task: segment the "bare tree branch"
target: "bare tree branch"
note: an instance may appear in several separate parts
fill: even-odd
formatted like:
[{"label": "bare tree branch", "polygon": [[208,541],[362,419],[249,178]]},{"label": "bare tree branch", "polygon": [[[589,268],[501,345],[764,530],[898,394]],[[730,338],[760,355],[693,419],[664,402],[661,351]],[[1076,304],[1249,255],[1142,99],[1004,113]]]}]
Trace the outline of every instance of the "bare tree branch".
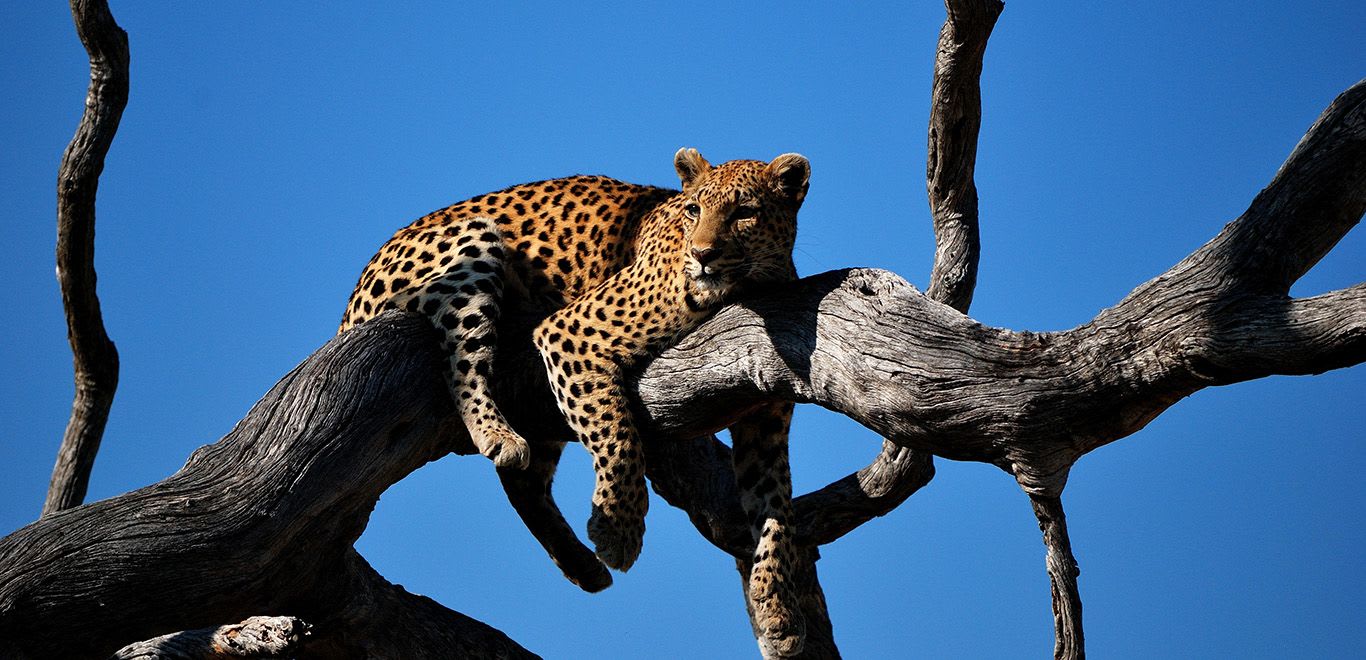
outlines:
[{"label": "bare tree branch", "polygon": [[1256,196],[1246,213],[1229,228],[1226,276],[1247,282],[1249,286],[1281,294],[1323,257],[1360,219],[1366,210],[1366,80],[1362,80],[1338,96],[1314,123],[1279,170],[1269,185]]},{"label": "bare tree branch", "polygon": [[1364,341],[1361,287],[1294,302],[1293,327],[1311,328],[1295,346],[1300,362],[1287,355],[1267,364],[1240,360],[1245,353],[1226,349],[1252,342],[1263,348],[1276,330],[1264,317],[1284,299],[1191,293],[1183,288],[1163,285],[1162,315],[1133,297],[1073,331],[1040,334],[989,328],[928,299],[899,277],[884,271],[858,269],[805,278],[788,291],[728,308],[648,366],[638,381],[639,394],[657,429],[705,430],[716,417],[760,397],[816,403],[847,415],[895,442],[957,460],[988,461],[1014,474],[1028,490],[1044,493],[1062,490],[1068,468],[1084,453],[1135,432],[1164,409],[1197,389],[1280,373],[1302,373],[1359,364]]},{"label": "bare tree branch", "polygon": [[928,136],[927,191],[933,217],[936,240],[936,257],[926,295],[963,312],[968,311],[974,291],[980,247],[978,225],[978,200],[974,177],[978,137],[981,121],[980,78],[985,50],[992,28],[1005,6],[997,0],[947,0],[945,4],[948,17],[941,29],[937,49]]},{"label": "bare tree branch", "polygon": [[105,330],[96,291],[96,274],[94,268],[95,202],[99,176],[127,101],[129,82],[129,57],[126,33],[117,25],[104,0],[71,0],[71,10],[78,34],[89,55],[91,75],[84,114],[59,168],[57,208],[58,221],[57,270],[74,358],[75,394],[70,418],[60,447],[43,510],[45,515],[80,504],[85,496],[89,478],[118,382],[118,354]]},{"label": "bare tree branch", "polygon": [[1064,511],[1059,496],[1031,495],[1031,502],[1042,533],[1047,551],[1046,566],[1050,578],[1055,630],[1054,658],[1084,658],[1084,634],[1082,626],[1082,604],[1076,582],[1080,572],[1076,561],[1071,550]]},{"label": "bare tree branch", "polygon": [[52,514],[0,540],[0,657],[104,657],[131,642],[268,613],[298,617],[314,627],[299,657],[534,657],[500,632],[384,581],[353,549],[382,490],[453,447],[473,450],[459,426],[442,427],[452,408],[438,370],[439,356],[431,327],[420,319],[392,315],[333,340],[279,382],[221,442],[197,450],[180,471],[160,483],[109,499]]}]

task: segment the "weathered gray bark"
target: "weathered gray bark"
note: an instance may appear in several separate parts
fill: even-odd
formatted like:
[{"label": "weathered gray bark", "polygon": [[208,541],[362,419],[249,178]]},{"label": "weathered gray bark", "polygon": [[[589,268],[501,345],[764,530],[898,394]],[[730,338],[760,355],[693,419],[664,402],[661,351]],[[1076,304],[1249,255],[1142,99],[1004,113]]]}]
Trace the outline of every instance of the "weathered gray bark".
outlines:
[{"label": "weathered gray bark", "polygon": [[1031,501],[1047,549],[1046,568],[1050,578],[1055,627],[1055,658],[1084,658],[1084,637],[1082,625],[1082,605],[1076,581],[1080,571],[1071,550],[1064,510],[1059,497],[1044,495],[1030,495]]},{"label": "weathered gray bark", "polygon": [[277,384],[222,441],[197,450],[180,471],[160,483],[116,497],[52,514],[0,540],[0,658],[104,657],[130,643],[177,631],[216,626],[258,615],[294,616],[311,625],[313,633],[299,648],[297,657],[535,657],[498,631],[384,581],[353,549],[381,492],[419,466],[446,453],[451,442],[468,447],[467,438],[440,425],[452,408],[437,369],[439,360],[430,326],[417,319],[388,319],[366,325],[326,345]]},{"label": "weathered gray bark", "polygon": [[126,33],[116,24],[104,0],[71,0],[71,9],[77,32],[89,56],[91,75],[84,115],[65,152],[59,169],[57,202],[58,236],[56,256],[58,276],[73,354],[75,391],[71,414],[57,458],[43,509],[44,515],[80,504],[85,497],[89,477],[117,386],[119,365],[116,348],[104,329],[97,292],[94,266],[95,204],[98,179],[127,101],[129,84],[129,57]]},{"label": "weathered gray bark", "polygon": [[978,136],[981,123],[980,79],[987,42],[1004,5],[998,0],[945,0],[947,18],[941,30],[937,46],[928,135],[927,166],[927,194],[932,213],[936,240],[936,254],[927,291],[929,297],[966,314],[974,293],[980,249],[978,226],[978,197],[974,179]]}]

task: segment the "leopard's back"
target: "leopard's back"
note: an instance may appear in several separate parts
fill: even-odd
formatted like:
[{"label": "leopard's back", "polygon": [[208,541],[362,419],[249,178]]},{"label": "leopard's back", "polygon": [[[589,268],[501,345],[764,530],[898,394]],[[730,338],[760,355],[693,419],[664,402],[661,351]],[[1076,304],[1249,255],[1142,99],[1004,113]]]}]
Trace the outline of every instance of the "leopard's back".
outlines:
[{"label": "leopard's back", "polygon": [[518,185],[465,200],[426,215],[395,233],[377,252],[362,273],[346,307],[340,328],[341,332],[390,308],[405,307],[414,312],[423,312],[415,292],[434,277],[441,277],[455,262],[484,259],[492,267],[502,267],[508,289],[544,311],[552,311],[581,296],[630,263],[637,253],[641,224],[659,204],[679,195],[678,191],[623,182],[603,176],[581,175]]}]

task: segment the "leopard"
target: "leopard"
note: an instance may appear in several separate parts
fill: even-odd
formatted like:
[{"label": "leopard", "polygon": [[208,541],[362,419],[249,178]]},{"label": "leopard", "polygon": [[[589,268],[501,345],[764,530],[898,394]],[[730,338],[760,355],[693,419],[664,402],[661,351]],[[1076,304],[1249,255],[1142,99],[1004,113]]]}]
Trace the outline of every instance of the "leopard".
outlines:
[{"label": "leopard", "polygon": [[[591,454],[595,477],[588,534],[600,563],[621,572],[629,570],[642,550],[648,504],[644,456],[626,382],[629,370],[670,347],[729,301],[797,278],[793,257],[798,213],[809,189],[810,163],[801,154],[787,153],[768,161],[735,160],[713,165],[694,148],[682,148],[673,156],[681,190],[629,183],[603,176],[579,175],[518,185],[471,198],[422,216],[393,235],[366,265],[348,302],[338,333],[395,308],[426,317],[441,337],[445,383],[475,447],[501,470],[536,471],[547,492],[559,451],[550,452],[550,465],[533,466],[530,443],[513,429],[495,403],[490,385],[504,301],[509,297],[545,315],[531,333],[559,410],[576,438]],[[729,427],[737,486],[755,545],[746,593],[764,644],[783,656],[801,650],[805,629],[791,580],[796,554],[788,439],[793,404],[781,402],[758,406]]]}]

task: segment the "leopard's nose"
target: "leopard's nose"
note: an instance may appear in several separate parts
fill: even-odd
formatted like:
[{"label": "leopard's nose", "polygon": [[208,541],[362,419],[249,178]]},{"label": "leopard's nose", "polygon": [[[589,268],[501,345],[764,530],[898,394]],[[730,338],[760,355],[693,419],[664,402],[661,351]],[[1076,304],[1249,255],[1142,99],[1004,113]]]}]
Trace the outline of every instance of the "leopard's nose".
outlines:
[{"label": "leopard's nose", "polygon": [[701,265],[705,265],[709,262],[715,260],[720,254],[720,250],[713,247],[691,247],[691,253],[694,259]]}]

